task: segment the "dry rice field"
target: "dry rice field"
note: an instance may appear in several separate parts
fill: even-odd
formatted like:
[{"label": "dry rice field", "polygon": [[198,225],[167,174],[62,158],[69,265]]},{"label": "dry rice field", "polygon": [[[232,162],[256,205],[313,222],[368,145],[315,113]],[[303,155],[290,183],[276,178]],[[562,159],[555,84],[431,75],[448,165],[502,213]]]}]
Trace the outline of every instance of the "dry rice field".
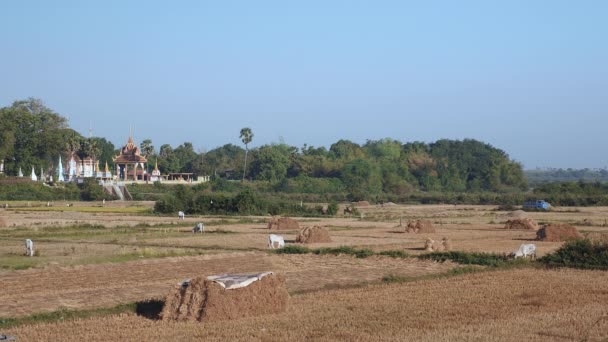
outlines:
[{"label": "dry rice field", "polygon": [[[65,209],[59,204],[49,209],[23,206],[0,209],[0,215],[7,223],[0,230],[0,320],[65,309],[88,310],[151,299],[162,299],[178,281],[196,276],[235,272],[273,271],[284,274],[291,297],[287,313],[212,323],[166,322],[151,319],[131,313],[64,321],[49,321],[0,329],[0,333],[16,336],[21,341],[88,340],[92,341],[207,340],[280,341],[288,340],[425,341],[512,341],[524,339],[536,341],[608,341],[608,272],[565,269],[515,268],[453,275],[450,271],[462,266],[450,262],[440,263],[413,258],[393,258],[386,256],[359,258],[347,255],[275,254],[267,250],[267,217],[187,217],[185,221],[145,213],[153,204],[144,202],[115,202],[98,209],[84,202]],[[424,242],[427,237],[437,240],[447,236],[457,251],[509,253],[523,243],[535,243],[541,256],[561,247],[560,242],[534,242],[535,231],[503,229],[508,213],[495,210],[496,206],[463,206],[443,205],[362,207],[358,217],[296,218],[301,226],[321,225],[328,229],[334,242],[311,244],[310,248],[348,246],[376,251],[399,250],[415,256],[424,253]],[[582,232],[608,232],[608,208],[558,208],[550,213],[525,213],[536,221],[574,224]],[[406,234],[400,224],[412,219],[429,219],[438,232],[431,234]],[[39,255],[31,258],[23,256],[23,240],[27,238],[34,239]],[[208,230],[203,234],[193,234],[190,229],[198,222],[205,222]],[[293,244],[297,230],[280,231],[288,245]],[[408,282],[383,283],[382,279],[389,275]]]}]

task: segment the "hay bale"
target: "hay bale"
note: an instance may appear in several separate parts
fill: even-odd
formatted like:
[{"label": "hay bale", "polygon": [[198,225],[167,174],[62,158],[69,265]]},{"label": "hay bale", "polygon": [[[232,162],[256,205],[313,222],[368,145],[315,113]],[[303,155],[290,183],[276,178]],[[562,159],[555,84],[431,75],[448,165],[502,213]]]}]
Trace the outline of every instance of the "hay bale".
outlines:
[{"label": "hay bale", "polygon": [[425,242],[425,248],[424,246],[425,251],[429,251],[430,252],[434,251],[433,247],[435,243],[435,241],[429,238],[427,238]]},{"label": "hay bale", "polygon": [[524,218],[520,219],[516,219],[508,220],[505,225],[504,229],[515,229],[534,230],[538,230],[539,228],[537,222],[532,219],[527,218]]},{"label": "hay bale", "polygon": [[278,218],[276,217],[272,217],[268,224],[268,229],[271,230],[283,230],[298,229],[300,228],[298,222],[290,218],[286,217],[282,217]]},{"label": "hay bale", "polygon": [[326,228],[318,226],[311,227],[307,227],[301,230],[298,234],[296,238],[296,242],[301,243],[313,243],[332,242],[329,233]]},{"label": "hay bale", "polygon": [[434,233],[436,232],[430,220],[416,220],[414,221],[409,221],[406,228],[406,232],[411,233]]},{"label": "hay bale", "polygon": [[449,239],[449,238],[444,237],[442,240],[442,244],[444,252],[445,251],[451,251],[452,249],[452,245],[450,240]]},{"label": "hay bale", "polygon": [[429,252],[434,252],[449,251],[453,248],[451,246],[451,242],[448,238],[444,237],[441,241],[436,241],[429,238],[426,239],[424,249]]},{"label": "hay bale", "polygon": [[289,295],[285,287],[285,279],[283,275],[269,274],[245,287],[233,289],[226,289],[219,284],[204,277],[193,278],[187,286],[177,285],[167,297],[160,317],[165,320],[209,322],[280,313],[286,311]]},{"label": "hay bale", "polygon": [[353,205],[357,207],[369,207],[370,205],[371,204],[367,201],[359,201],[357,202],[353,202]]},{"label": "hay bale", "polygon": [[572,239],[578,239],[584,237],[578,232],[576,228],[570,225],[566,224],[549,224],[544,226],[537,231],[537,240],[544,241],[557,242],[566,241]]}]

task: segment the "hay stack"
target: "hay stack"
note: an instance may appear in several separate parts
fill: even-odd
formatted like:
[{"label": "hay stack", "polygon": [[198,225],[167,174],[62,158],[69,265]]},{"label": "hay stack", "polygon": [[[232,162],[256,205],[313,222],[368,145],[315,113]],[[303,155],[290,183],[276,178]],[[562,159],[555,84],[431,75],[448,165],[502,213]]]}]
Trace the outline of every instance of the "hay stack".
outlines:
[{"label": "hay stack", "polygon": [[537,231],[537,240],[544,241],[557,242],[566,241],[566,240],[583,238],[583,236],[578,232],[576,228],[570,225],[566,224],[547,224],[549,225],[544,225],[541,229]]},{"label": "hay stack", "polygon": [[292,219],[287,217],[282,217],[278,218],[276,217],[272,217],[268,224],[268,229],[273,230],[283,230],[298,229],[300,228],[298,222]]},{"label": "hay stack", "polygon": [[538,230],[539,228],[537,222],[532,219],[527,218],[524,218],[520,219],[516,219],[508,220],[505,225],[505,229],[515,229],[534,230]]},{"label": "hay stack", "polygon": [[416,220],[414,221],[409,221],[406,228],[406,232],[411,233],[434,233],[436,232],[430,220]]},{"label": "hay stack", "polygon": [[329,233],[326,228],[318,226],[311,227],[307,227],[301,230],[298,234],[296,238],[296,242],[301,243],[313,243],[332,242]]},{"label": "hay stack", "polygon": [[226,289],[205,277],[199,277],[191,280],[188,286],[177,285],[173,291],[167,296],[161,316],[163,320],[193,321],[204,322],[239,319],[239,318],[280,313],[286,311],[289,295],[285,287],[285,278],[280,275],[271,274],[264,277],[260,280],[256,281],[245,287],[234,289]]},{"label": "hay stack", "polygon": [[449,251],[452,249],[451,242],[448,238],[444,237],[441,241],[435,241],[429,238],[428,237],[425,243],[425,250],[430,252]]}]

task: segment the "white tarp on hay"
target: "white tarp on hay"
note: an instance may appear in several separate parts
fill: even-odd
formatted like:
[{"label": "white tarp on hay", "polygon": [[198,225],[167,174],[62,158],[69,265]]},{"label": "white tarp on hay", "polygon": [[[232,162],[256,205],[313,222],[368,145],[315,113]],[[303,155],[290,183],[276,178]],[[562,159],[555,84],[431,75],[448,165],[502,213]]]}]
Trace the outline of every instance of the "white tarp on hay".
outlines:
[{"label": "white tarp on hay", "polygon": [[256,281],[260,280],[265,276],[273,274],[273,272],[261,272],[263,273],[247,274],[225,274],[213,276],[208,276],[207,279],[213,281],[217,283],[226,289],[231,289],[242,288],[247,286]]}]

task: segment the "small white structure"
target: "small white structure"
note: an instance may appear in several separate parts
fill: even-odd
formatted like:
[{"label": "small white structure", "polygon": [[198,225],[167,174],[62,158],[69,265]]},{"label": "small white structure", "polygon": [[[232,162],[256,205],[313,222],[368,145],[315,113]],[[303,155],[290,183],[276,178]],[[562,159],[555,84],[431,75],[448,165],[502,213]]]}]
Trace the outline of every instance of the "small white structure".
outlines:
[{"label": "small white structure", "polygon": [[185,213],[183,211],[179,211],[178,214],[178,219],[183,220],[185,219]]},{"label": "small white structure", "polygon": [[32,257],[34,256],[34,245],[32,240],[30,239],[26,239],[25,241],[26,255]]},{"label": "small white structure", "polygon": [[522,244],[517,251],[513,252],[512,255],[516,258],[522,258],[520,257],[536,259],[536,248],[535,244]]},{"label": "small white structure", "polygon": [[198,232],[203,233],[205,229],[205,227],[203,223],[197,223],[195,227],[192,230],[193,233],[197,233]]},{"label": "small white structure", "polygon": [[58,164],[58,174],[57,181],[59,182],[63,182],[65,181],[63,167],[61,156],[60,154]]},{"label": "small white structure", "polygon": [[33,181],[37,181],[38,179],[38,178],[35,173],[34,167],[32,167],[31,180]]},{"label": "small white structure", "polygon": [[24,177],[24,175],[22,171],[21,167],[19,167],[18,176],[19,177]]},{"label": "small white structure", "polygon": [[[268,246],[273,249],[276,248],[282,248],[285,246],[285,242],[283,237],[279,235],[274,234],[270,234],[269,237],[269,241]],[[275,247],[275,244],[279,246]]]}]

